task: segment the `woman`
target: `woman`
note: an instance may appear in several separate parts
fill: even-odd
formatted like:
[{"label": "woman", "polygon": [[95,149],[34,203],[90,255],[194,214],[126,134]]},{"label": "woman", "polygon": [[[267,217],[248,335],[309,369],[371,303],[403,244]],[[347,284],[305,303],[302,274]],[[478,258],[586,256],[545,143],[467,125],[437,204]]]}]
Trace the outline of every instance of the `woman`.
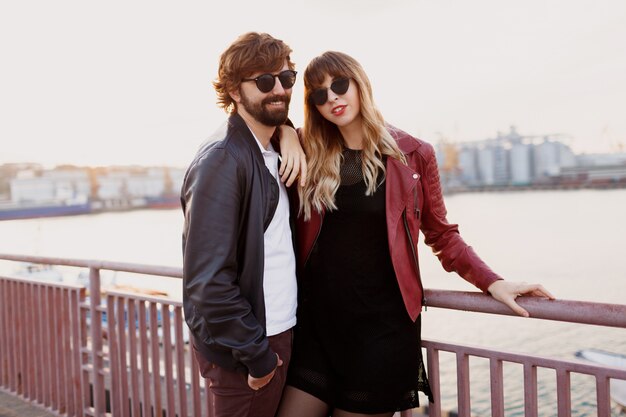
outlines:
[{"label": "woman", "polygon": [[391,416],[394,412],[419,406],[418,391],[423,391],[432,401],[420,349],[420,310],[426,303],[419,273],[416,248],[420,229],[447,271],[456,272],[483,291],[488,292],[523,316],[529,314],[514,302],[515,297],[525,294],[554,298],[539,285],[516,284],[504,281],[487,266],[460,237],[457,226],[447,223],[433,147],[386,124],[373,102],[370,83],[360,64],[348,55],[337,52],[326,52],[312,61],[305,70],[305,123],[301,133],[308,164],[308,181],[299,191],[300,209],[297,233],[300,276],[298,321],[287,385],[278,417],[299,416]]}]

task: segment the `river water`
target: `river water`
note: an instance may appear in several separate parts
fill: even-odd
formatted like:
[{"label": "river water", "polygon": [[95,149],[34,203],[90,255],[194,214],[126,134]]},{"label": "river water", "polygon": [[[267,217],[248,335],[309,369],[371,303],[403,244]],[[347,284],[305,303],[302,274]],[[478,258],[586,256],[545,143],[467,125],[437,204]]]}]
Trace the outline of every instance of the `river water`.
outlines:
[{"label": "river water", "polygon": [[[558,298],[611,303],[625,303],[626,290],[626,190],[579,190],[494,193],[471,193],[446,196],[449,220],[460,225],[461,234],[493,269],[508,280],[541,283]],[[9,253],[61,257],[109,260],[179,267],[182,259],[180,238],[183,218],[179,210],[145,210],[128,212],[0,222],[0,253]],[[423,338],[570,359],[578,349],[593,348],[626,353],[626,330],[441,310],[430,307],[422,316]],[[425,287],[471,291],[476,289],[457,276],[444,271],[431,251],[420,242],[420,261]],[[476,416],[490,416],[489,369],[487,360],[474,359],[470,362],[472,391],[472,413]],[[572,416],[595,416],[595,382],[591,377],[574,376],[572,380]],[[505,366],[506,416],[523,416],[522,368],[513,364]],[[556,416],[556,378],[553,372],[539,370],[539,404],[541,416]],[[444,408],[454,410],[456,406],[455,360],[453,356],[441,353],[442,401]],[[180,281],[153,277],[134,278],[134,285],[167,290],[174,298],[181,298]],[[8,264],[0,264],[0,268],[9,268]],[[620,415],[615,407],[614,416]]]}]

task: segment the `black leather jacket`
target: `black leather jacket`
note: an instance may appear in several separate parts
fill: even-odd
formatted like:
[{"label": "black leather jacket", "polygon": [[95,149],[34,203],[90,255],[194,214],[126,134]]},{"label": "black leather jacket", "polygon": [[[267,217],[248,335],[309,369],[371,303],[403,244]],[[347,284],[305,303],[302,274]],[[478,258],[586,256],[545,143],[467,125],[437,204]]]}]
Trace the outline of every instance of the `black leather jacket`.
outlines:
[{"label": "black leather jacket", "polygon": [[232,114],[224,126],[219,130],[201,147],[186,173],[181,194],[182,207],[185,217],[183,236],[183,277],[184,283],[183,302],[186,321],[191,331],[196,349],[210,362],[228,369],[246,368],[250,375],[257,377],[266,375],[275,368],[278,359],[269,346],[265,328],[266,321],[263,288],[264,250],[264,232],[274,215],[278,202],[279,190],[277,182],[266,167],[263,156],[250,130],[238,114]]}]

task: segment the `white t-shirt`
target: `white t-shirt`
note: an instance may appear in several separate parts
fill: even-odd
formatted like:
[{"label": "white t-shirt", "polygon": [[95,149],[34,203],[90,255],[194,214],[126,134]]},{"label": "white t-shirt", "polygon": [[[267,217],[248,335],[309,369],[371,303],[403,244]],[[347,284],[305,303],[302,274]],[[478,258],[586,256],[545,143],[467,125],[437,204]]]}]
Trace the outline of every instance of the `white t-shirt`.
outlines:
[{"label": "white t-shirt", "polygon": [[296,264],[289,221],[289,203],[286,188],[278,176],[278,154],[270,144],[266,150],[255,136],[255,138],[264,157],[265,165],[277,181],[279,188],[279,201],[274,215],[264,234],[264,268],[263,283],[266,318],[266,326],[267,336],[279,334],[293,327],[296,323],[297,293],[297,284],[295,270]]}]

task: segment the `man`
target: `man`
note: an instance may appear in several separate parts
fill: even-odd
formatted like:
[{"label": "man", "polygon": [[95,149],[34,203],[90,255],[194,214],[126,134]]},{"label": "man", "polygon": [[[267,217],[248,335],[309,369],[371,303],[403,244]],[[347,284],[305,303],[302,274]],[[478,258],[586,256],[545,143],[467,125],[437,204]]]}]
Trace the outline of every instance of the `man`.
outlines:
[{"label": "man", "polygon": [[184,311],[191,331],[196,358],[209,387],[214,417],[274,416],[281,396],[291,352],[291,328],[295,325],[297,297],[294,254],[286,189],[278,177],[279,158],[270,141],[278,125],[286,123],[292,87],[297,76],[290,58],[291,48],[268,34],[248,33],[241,36],[221,55],[217,79],[214,83],[220,106],[230,113],[227,123],[201,147],[186,173],[181,198],[185,218],[183,241]]}]

